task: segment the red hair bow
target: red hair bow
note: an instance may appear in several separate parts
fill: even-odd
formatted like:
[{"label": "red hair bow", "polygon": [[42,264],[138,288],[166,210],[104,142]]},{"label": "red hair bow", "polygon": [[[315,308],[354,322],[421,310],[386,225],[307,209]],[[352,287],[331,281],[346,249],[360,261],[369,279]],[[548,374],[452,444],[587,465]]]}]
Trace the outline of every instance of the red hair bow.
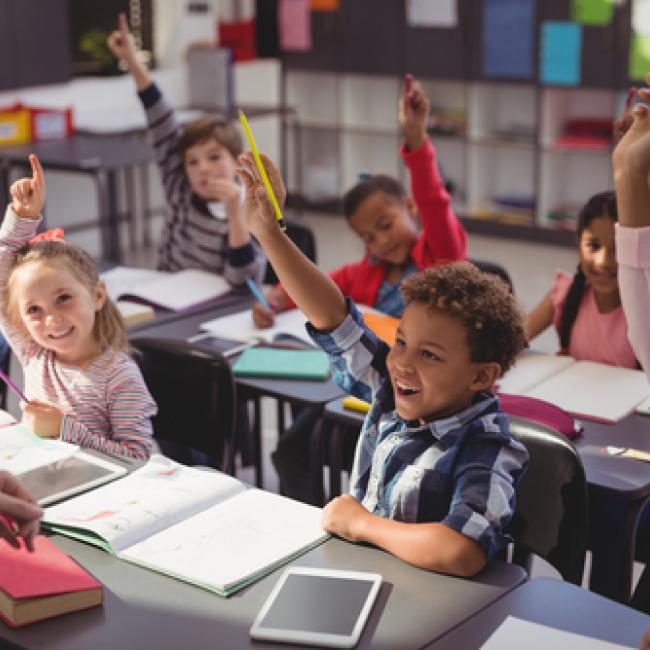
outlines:
[{"label": "red hair bow", "polygon": [[29,244],[33,244],[41,241],[54,240],[62,240],[64,237],[64,232],[63,228],[57,227],[58,228],[49,229],[42,232],[38,234],[29,240]]}]

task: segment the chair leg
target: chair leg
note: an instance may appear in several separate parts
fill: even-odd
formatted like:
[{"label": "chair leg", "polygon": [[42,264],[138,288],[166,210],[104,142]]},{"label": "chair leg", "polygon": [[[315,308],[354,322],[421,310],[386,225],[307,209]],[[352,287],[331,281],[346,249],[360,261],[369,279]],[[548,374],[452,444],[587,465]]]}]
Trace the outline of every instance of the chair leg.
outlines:
[{"label": "chair leg", "polygon": [[310,461],[309,465],[312,478],[312,493],[315,505],[325,505],[325,497],[323,485],[324,451],[325,445],[331,430],[332,423],[322,418],[320,418],[311,433],[310,442]]}]

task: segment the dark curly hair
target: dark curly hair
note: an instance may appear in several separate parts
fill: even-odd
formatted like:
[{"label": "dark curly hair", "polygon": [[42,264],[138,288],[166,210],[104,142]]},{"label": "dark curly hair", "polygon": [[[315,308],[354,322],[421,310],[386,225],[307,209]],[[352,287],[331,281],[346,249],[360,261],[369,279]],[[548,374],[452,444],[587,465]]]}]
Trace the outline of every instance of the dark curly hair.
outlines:
[{"label": "dark curly hair", "polygon": [[[561,351],[566,352],[569,346],[572,328],[576,319],[580,304],[582,300],[585,288],[586,278],[579,263],[572,282],[569,288],[562,312],[559,327],[559,334]],[[615,192],[607,191],[592,196],[586,203],[581,210],[578,217],[576,235],[579,244],[583,232],[595,218],[605,216],[610,217],[614,223],[618,220]]]},{"label": "dark curly hair", "polygon": [[401,291],[405,307],[412,302],[427,304],[431,310],[445,313],[461,322],[467,330],[467,340],[472,362],[495,362],[500,364],[502,374],[509,369],[526,344],[523,326],[523,315],[507,286],[499,277],[481,271],[468,261],[432,267],[410,276],[402,282]]},{"label": "dark curly hair", "polygon": [[406,191],[400,182],[390,176],[379,174],[366,176],[344,194],[342,201],[343,213],[348,220],[356,211],[362,202],[372,195],[378,192],[382,192],[400,202],[406,195]]}]

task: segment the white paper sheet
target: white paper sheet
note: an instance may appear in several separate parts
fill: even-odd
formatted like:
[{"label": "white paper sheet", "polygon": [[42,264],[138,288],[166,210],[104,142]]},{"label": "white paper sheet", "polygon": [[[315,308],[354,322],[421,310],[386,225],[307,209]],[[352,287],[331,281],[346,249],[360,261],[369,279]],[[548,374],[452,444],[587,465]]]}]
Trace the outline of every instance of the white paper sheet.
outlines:
[{"label": "white paper sheet", "polygon": [[456,27],[458,23],[457,6],[457,0],[407,0],[407,25],[411,27],[421,27],[452,28]]}]

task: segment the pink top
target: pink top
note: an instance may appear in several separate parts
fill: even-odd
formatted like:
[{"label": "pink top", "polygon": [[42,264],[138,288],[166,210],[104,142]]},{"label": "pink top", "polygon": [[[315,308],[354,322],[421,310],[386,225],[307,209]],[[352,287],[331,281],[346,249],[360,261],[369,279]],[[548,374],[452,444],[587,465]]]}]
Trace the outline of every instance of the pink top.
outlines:
[{"label": "pink top", "polygon": [[616,238],[616,251],[619,268],[619,284],[622,303],[628,323],[628,336],[639,362],[650,378],[650,227],[640,228],[628,228],[615,224]]},{"label": "pink top", "polygon": [[[621,306],[609,313],[600,313],[597,306],[593,289],[587,283],[571,333],[567,354],[576,359],[597,362],[628,368],[637,368],[637,358],[627,338],[627,322]],[[573,280],[573,275],[560,271],[556,273],[551,293],[554,309],[553,322],[559,334],[560,320],[568,292]]]},{"label": "pink top", "polygon": [[23,368],[26,397],[59,406],[65,413],[61,427],[61,440],[109,453],[143,459],[149,458],[152,445],[152,427],[150,418],[156,414],[157,408],[134,361],[126,354],[108,349],[83,369],[58,362],[53,352],[38,345],[27,332],[17,330],[2,310],[7,279],[16,251],[33,236],[40,220],[19,219],[9,207],[0,230],[0,326]]}]

